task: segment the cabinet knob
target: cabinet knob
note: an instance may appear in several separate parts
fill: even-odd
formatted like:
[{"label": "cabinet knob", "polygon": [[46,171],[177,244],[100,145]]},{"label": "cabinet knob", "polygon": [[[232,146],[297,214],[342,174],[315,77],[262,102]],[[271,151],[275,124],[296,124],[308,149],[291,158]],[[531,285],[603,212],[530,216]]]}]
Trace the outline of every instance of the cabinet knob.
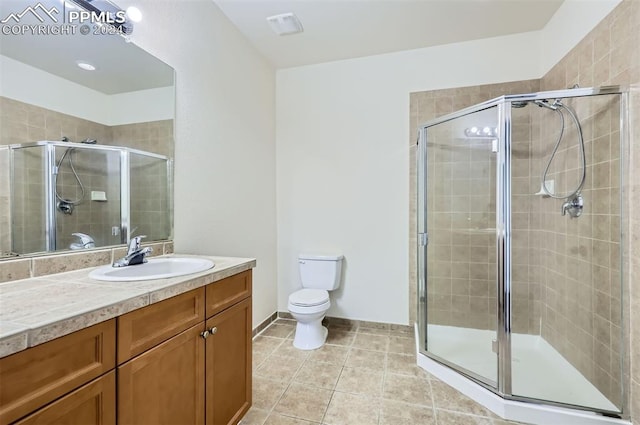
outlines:
[{"label": "cabinet knob", "polygon": [[210,332],[208,330],[204,330],[206,331],[200,333],[200,336],[204,339],[205,339],[209,336]]},{"label": "cabinet knob", "polygon": [[209,333],[212,335],[217,333],[218,330],[217,327],[211,327],[213,328],[209,329]]}]

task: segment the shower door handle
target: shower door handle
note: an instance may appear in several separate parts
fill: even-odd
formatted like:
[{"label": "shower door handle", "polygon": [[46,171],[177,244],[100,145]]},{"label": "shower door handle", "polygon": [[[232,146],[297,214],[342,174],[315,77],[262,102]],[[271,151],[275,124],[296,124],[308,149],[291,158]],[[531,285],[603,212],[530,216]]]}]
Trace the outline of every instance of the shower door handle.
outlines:
[{"label": "shower door handle", "polygon": [[428,244],[428,233],[418,233],[418,237],[419,245],[422,246],[427,246]]}]

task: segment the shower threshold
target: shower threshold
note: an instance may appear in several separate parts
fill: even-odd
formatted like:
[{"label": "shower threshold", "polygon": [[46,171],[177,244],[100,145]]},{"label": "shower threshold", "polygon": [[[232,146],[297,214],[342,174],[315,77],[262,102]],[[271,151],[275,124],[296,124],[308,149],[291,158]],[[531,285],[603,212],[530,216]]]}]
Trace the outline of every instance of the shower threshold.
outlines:
[{"label": "shower threshold", "polygon": [[[599,410],[618,411],[617,407],[610,401],[544,339],[536,335],[512,334],[512,393],[517,396],[591,407]],[[534,424],[547,425],[553,423],[566,425],[631,424],[628,421],[612,418],[581,410],[504,399],[450,368],[422,354],[418,351],[418,365],[427,371],[504,418]],[[435,325],[428,325],[428,332],[430,339],[430,353],[494,381],[497,381],[497,359],[490,347],[495,335],[493,331]]]}]

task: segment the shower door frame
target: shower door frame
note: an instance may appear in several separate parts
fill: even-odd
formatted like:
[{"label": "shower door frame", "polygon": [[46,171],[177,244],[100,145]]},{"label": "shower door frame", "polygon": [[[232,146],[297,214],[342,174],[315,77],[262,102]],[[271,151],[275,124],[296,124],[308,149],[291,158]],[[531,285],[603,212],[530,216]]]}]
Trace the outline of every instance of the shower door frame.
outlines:
[{"label": "shower door frame", "polygon": [[57,213],[56,180],[55,176],[58,172],[56,160],[56,148],[91,150],[105,152],[114,152],[118,154],[120,186],[120,243],[125,244],[129,242],[132,235],[131,226],[131,197],[130,159],[132,154],[165,161],[167,169],[167,200],[170,207],[168,214],[168,223],[170,231],[169,238],[173,237],[173,160],[169,157],[154,153],[132,148],[107,145],[97,145],[78,143],[46,140],[35,142],[9,145],[9,162],[11,185],[11,201],[12,209],[15,204],[14,198],[14,160],[13,155],[16,150],[40,147],[44,149],[43,162],[45,205],[44,211],[45,217],[45,252],[56,252],[62,250],[57,247],[57,234],[56,221]]},{"label": "shower door frame", "polygon": [[[419,126],[418,131],[416,163],[417,186],[417,302],[418,338],[420,342],[419,352],[469,378],[505,399],[588,411],[606,415],[624,416],[627,411],[628,397],[624,370],[627,366],[624,350],[620,350],[622,404],[619,412],[512,394],[511,349],[511,177],[511,116],[512,102],[527,102],[546,99],[564,99],[606,95],[620,95],[620,176],[624,176],[620,186],[620,210],[622,223],[628,222],[624,200],[627,189],[626,174],[628,169],[629,129],[629,88],[622,86],[605,86],[597,88],[580,88],[501,96],[431,120]],[[497,302],[497,315],[498,367],[497,386],[493,386],[485,378],[427,351],[428,334],[427,323],[427,253],[428,249],[427,206],[428,191],[426,182],[428,166],[427,157],[427,128],[493,107],[498,107],[498,149],[496,161],[496,198]],[[625,347],[625,307],[621,307],[621,345]],[[625,300],[627,295],[624,289],[624,273],[620,273],[621,300]],[[627,239],[625,227],[621,225],[620,246],[623,247]],[[620,271],[624,270],[626,251],[621,248]]]}]

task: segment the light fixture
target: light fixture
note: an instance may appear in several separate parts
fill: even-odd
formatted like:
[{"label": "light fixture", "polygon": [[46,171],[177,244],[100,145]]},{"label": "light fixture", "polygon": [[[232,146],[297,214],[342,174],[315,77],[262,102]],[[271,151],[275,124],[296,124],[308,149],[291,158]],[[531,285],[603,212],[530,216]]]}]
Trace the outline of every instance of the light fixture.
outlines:
[{"label": "light fixture", "polygon": [[131,6],[126,9],[126,15],[131,21],[136,22],[136,23],[141,21],[142,19],[142,12],[138,8],[134,6]]},{"label": "light fixture", "polygon": [[91,71],[92,71],[96,70],[96,66],[95,66],[88,62],[80,60],[79,60],[77,61],[76,62],[77,66],[84,70]]},{"label": "light fixture", "polygon": [[297,16],[293,13],[286,13],[272,16],[266,18],[272,30],[278,35],[286,35],[298,33],[303,32],[303,28],[301,23]]},{"label": "light fixture", "polygon": [[497,135],[497,128],[493,127],[485,126],[481,128],[474,126],[469,128],[466,128],[464,132],[467,137],[485,137],[492,138]]}]

